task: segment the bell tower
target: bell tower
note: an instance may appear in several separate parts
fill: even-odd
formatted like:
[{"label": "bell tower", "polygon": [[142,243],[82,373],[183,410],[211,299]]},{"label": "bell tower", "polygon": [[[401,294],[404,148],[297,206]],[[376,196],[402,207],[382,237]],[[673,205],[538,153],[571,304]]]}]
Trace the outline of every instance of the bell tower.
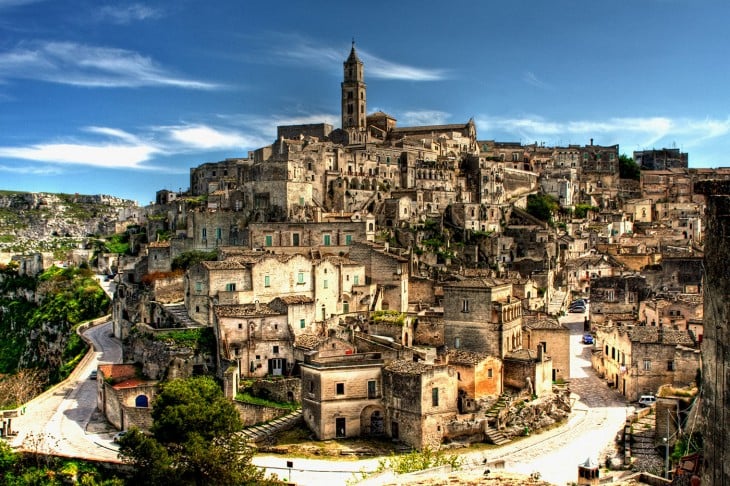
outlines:
[{"label": "bell tower", "polygon": [[355,48],[355,44],[353,39],[350,55],[344,63],[344,77],[341,86],[341,90],[342,98],[341,102],[342,118],[342,128],[347,134],[348,144],[364,143],[367,141],[366,118],[366,85],[364,82],[364,74],[363,63],[358,57]]}]

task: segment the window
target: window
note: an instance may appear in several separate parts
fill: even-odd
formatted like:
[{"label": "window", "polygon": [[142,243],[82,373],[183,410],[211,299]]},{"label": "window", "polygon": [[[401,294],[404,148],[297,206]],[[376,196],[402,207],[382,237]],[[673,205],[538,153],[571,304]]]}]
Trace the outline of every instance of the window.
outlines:
[{"label": "window", "polygon": [[469,301],[466,299],[462,299],[462,312],[468,313],[469,311]]},{"label": "window", "polygon": [[238,323],[238,329],[243,329],[243,323]]},{"label": "window", "polygon": [[265,246],[269,247],[273,245],[273,236],[271,235],[266,235],[265,238]]},{"label": "window", "polygon": [[459,337],[455,337],[454,346],[457,349],[461,348],[460,347],[460,339]]},{"label": "window", "polygon": [[202,282],[195,282],[195,291],[198,293],[202,292]]},{"label": "window", "polygon": [[272,348],[273,355],[274,354],[279,354],[279,347],[278,345],[274,345]]},{"label": "window", "polygon": [[305,283],[304,278],[304,274],[303,272],[299,272],[298,274],[298,278],[297,283],[299,284],[303,284]]},{"label": "window", "polygon": [[300,237],[299,233],[293,233],[292,236],[292,246],[299,246],[300,244]]},{"label": "window", "polygon": [[354,275],[353,280],[353,285],[359,285],[359,277],[358,275]]},{"label": "window", "polygon": [[434,407],[438,407],[439,403],[439,397],[438,388],[432,388],[432,406]]},{"label": "window", "polygon": [[304,206],[304,198],[305,197],[301,196],[299,198],[299,204],[300,206]]},{"label": "window", "polygon": [[217,240],[221,240],[222,238],[222,232],[221,228],[216,228],[216,238]]},{"label": "window", "polygon": [[339,395],[344,395],[345,393],[345,384],[343,383],[336,383],[336,394]]},{"label": "window", "polygon": [[376,389],[377,390],[376,386],[376,382],[375,380],[371,380],[369,381],[368,382],[368,399],[372,399],[377,397]]},{"label": "window", "polygon": [[643,369],[646,371],[650,371],[651,369],[651,361],[647,359],[646,358],[643,362]]},{"label": "window", "polygon": [[547,352],[547,343],[544,341],[542,341],[538,344],[542,347],[543,351],[543,352]]},{"label": "window", "polygon": [[492,377],[493,379],[493,370],[492,368],[488,368],[487,373],[487,377],[491,379]]},{"label": "window", "polygon": [[302,329],[306,327],[305,319],[300,319],[300,328]]},{"label": "window", "polygon": [[674,366],[674,362],[673,360],[669,360],[667,363],[667,371],[675,371]]},{"label": "window", "polygon": [[345,236],[345,243],[348,247],[349,246],[352,244],[352,235],[349,234]]},{"label": "window", "polygon": [[265,277],[264,275],[264,287],[270,287],[270,276],[266,275]]},{"label": "window", "polygon": [[344,300],[342,308],[342,312],[345,314],[349,313],[349,302]]},{"label": "window", "polygon": [[331,244],[331,235],[327,234],[323,235],[323,245],[326,246],[330,246]]},{"label": "window", "polygon": [[235,291],[236,289],[236,284],[234,283],[227,283],[225,287],[225,290],[230,292],[231,291]]},{"label": "window", "polygon": [[207,230],[206,228],[202,228],[201,235],[202,240],[206,240],[207,238]]},{"label": "window", "polygon": [[329,280],[325,279],[323,281],[323,287],[324,289],[328,289],[328,281]]}]

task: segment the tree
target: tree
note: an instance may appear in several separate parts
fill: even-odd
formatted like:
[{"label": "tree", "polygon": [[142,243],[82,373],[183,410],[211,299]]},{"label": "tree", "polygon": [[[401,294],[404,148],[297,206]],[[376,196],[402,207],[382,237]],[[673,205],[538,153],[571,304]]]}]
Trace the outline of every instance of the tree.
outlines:
[{"label": "tree", "polygon": [[134,429],[120,439],[120,455],[124,461],[135,466],[135,479],[145,484],[218,485],[264,484],[263,471],[251,464],[253,450],[239,433],[242,427],[239,415],[233,404],[223,396],[222,392],[214,380],[205,376],[186,379],[177,379],[164,383],[153,403],[151,437]]},{"label": "tree", "polygon": [[559,208],[558,202],[551,196],[547,194],[530,194],[528,197],[526,211],[533,216],[543,221],[548,222],[552,221],[552,216]]},{"label": "tree", "polygon": [[640,167],[635,163],[634,159],[622,153],[619,157],[619,174],[621,179],[627,179],[640,180]]}]

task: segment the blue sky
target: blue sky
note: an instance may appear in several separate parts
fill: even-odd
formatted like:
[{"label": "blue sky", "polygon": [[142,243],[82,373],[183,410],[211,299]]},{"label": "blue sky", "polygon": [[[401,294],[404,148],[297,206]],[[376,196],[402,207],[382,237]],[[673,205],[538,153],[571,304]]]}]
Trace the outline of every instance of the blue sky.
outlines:
[{"label": "blue sky", "polygon": [[242,156],[273,141],[277,124],[328,122],[339,127],[341,69],[353,39],[365,67],[369,113],[380,109],[396,117],[400,126],[476,121],[479,139],[555,145],[596,143],[602,145],[619,144],[622,154],[648,148],[677,147],[689,153],[690,167],[730,166],[729,34],[730,2],[697,0],[529,1],[380,1],[360,2],[220,0],[213,2],[190,0],[139,2],[91,0],[0,0],[0,189],[115,195],[147,204],[159,189],[185,190],[189,185],[189,169],[202,163]]}]

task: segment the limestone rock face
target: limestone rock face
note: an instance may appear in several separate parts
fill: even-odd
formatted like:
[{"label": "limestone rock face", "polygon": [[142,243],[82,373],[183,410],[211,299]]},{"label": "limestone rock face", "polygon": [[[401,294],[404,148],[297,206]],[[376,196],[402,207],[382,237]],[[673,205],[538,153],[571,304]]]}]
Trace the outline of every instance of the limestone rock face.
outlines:
[{"label": "limestone rock face", "polygon": [[57,237],[78,238],[100,234],[112,234],[117,232],[117,224],[125,221],[130,211],[137,208],[136,202],[105,195],[77,195],[38,193],[0,193],[0,251],[19,250],[27,251],[44,249],[41,243]]}]

